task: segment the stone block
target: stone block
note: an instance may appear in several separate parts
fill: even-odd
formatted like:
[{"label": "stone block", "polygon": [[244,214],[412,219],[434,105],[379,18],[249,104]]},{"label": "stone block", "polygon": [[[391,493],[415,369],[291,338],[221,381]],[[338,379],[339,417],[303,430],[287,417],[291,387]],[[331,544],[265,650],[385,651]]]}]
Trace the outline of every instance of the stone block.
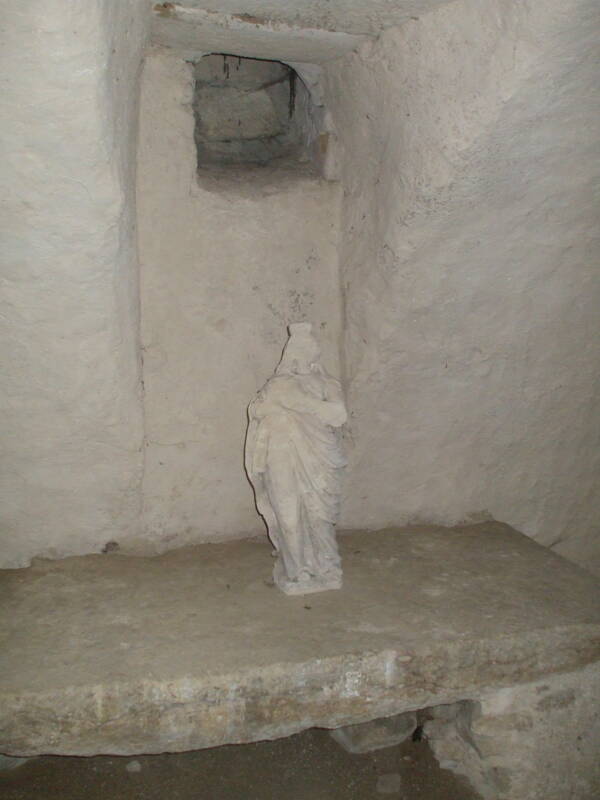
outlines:
[{"label": "stone block", "polygon": [[[272,560],[266,539],[186,548],[153,558],[136,558],[115,552],[48,562],[0,574],[0,752],[17,756],[44,754],[136,754],[186,750],[283,737],[311,727],[338,728],[417,709],[465,700],[481,704],[482,715],[471,724],[471,734],[484,759],[493,759],[499,770],[506,768],[495,747],[517,756],[519,746],[546,769],[553,753],[564,749],[563,759],[576,758],[577,736],[591,726],[592,693],[578,689],[576,676],[600,661],[599,583],[590,575],[504,525],[487,523],[452,529],[429,527],[343,534],[338,537],[345,575],[343,589],[303,597],[281,595],[271,583]],[[586,755],[578,765],[584,776]],[[532,683],[541,690],[519,688]]]},{"label": "stone block", "polygon": [[417,727],[417,717],[415,712],[407,712],[385,718],[381,718],[357,725],[341,727],[330,731],[331,737],[349,753],[364,753],[400,744],[410,737]]},{"label": "stone block", "polygon": [[575,672],[548,676],[544,679],[511,687],[483,692],[479,703],[465,702],[429,709],[430,720],[425,723],[424,730],[440,766],[466,776],[477,791],[487,800],[596,800],[600,795],[600,761],[597,756],[600,739],[600,668],[597,663]]}]

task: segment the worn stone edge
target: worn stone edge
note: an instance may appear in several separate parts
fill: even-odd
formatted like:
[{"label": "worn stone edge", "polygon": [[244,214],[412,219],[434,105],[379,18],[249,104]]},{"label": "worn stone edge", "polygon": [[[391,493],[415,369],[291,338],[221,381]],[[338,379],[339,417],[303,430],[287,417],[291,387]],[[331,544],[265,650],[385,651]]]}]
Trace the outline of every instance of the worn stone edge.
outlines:
[{"label": "worn stone edge", "polygon": [[570,672],[600,660],[600,625],[584,624],[491,639],[465,640],[422,647],[417,652],[388,648],[333,656],[296,663],[276,663],[223,674],[211,674],[167,680],[142,679],[64,688],[45,692],[0,692],[0,752],[10,755],[69,754],[76,755],[172,752],[283,737],[311,727],[331,728],[365,722],[375,718],[462,699],[475,699],[486,690],[516,685],[561,672]]}]

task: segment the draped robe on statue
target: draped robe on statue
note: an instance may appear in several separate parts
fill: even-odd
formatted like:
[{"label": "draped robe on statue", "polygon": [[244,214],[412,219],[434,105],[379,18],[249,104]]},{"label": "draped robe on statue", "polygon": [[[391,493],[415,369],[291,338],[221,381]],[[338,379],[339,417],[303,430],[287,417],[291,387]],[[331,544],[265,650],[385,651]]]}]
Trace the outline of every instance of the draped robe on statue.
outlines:
[{"label": "draped robe on statue", "polygon": [[255,490],[257,508],[267,524],[270,538],[278,557],[274,572],[275,583],[286,593],[301,593],[339,587],[341,583],[341,568],[334,528],[339,512],[341,472],[346,463],[341,447],[338,428],[346,421],[346,414],[339,383],[325,373],[319,365],[313,365],[311,372],[302,374],[279,370],[267,383],[249,407],[249,424],[246,443],[246,470]]}]

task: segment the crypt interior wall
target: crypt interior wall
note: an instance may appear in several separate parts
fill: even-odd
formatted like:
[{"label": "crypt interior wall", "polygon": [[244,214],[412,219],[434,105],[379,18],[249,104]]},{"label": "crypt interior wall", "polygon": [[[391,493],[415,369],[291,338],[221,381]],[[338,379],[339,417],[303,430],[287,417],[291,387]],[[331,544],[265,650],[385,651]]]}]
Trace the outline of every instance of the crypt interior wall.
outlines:
[{"label": "crypt interior wall", "polygon": [[1,332],[2,352],[2,453],[0,461],[0,567],[26,567],[34,556],[56,557],[100,551],[108,540],[137,536],[140,512],[143,438],[139,349],[139,306],[135,219],[135,170],[140,64],[149,32],[146,0],[96,0],[92,2],[35,2],[16,4],[6,16],[1,30],[0,56],[5,83],[1,114],[5,157],[1,166],[3,187]]},{"label": "crypt interior wall", "polygon": [[137,202],[138,206],[145,428],[146,435],[142,526],[144,547],[151,543],[158,548],[264,531],[242,466],[247,404],[275,368],[286,340],[286,325],[295,321],[312,321],[323,347],[325,364],[336,375],[340,370],[341,304],[337,265],[340,187],[315,175],[308,164],[265,166],[235,166],[213,172],[204,169],[197,175],[193,107],[193,66],[172,53],[160,50],[147,55],[142,78]]},{"label": "crypt interior wall", "polygon": [[[589,568],[600,569],[598,482],[598,241],[593,189],[597,173],[594,44],[598,39],[597,4],[587,0],[509,3],[498,0],[455,0],[389,29],[354,53],[323,65],[328,137],[339,162],[339,183],[324,180],[303,169],[231,172],[226,179],[196,177],[191,67],[175,52],[146,47],[150,4],[140,0],[88,3],[33,2],[6,19],[3,74],[9,79],[4,127],[9,147],[5,162],[7,263],[3,318],[6,328],[2,566],[24,566],[36,555],[56,557],[101,550],[109,539],[128,549],[156,548],[262,531],[241,465],[246,403],[277,362],[290,320],[313,320],[330,369],[344,375],[351,418],[346,437],[350,458],[341,526],[373,528],[412,521],[451,522],[490,514]],[[135,156],[140,64],[145,49],[137,183],[138,234],[135,230]]]},{"label": "crypt interior wall", "polygon": [[343,353],[351,418],[347,437],[352,445],[342,526],[375,528],[414,521],[437,521],[445,524],[492,515],[600,574],[599,504],[600,438],[597,366],[600,362],[597,201],[599,123],[592,98],[597,77],[595,53],[600,27],[596,4],[583,1],[521,5],[490,0],[459,0],[385,33],[347,57],[327,65],[327,101],[340,141],[344,192],[340,260],[345,306]]}]

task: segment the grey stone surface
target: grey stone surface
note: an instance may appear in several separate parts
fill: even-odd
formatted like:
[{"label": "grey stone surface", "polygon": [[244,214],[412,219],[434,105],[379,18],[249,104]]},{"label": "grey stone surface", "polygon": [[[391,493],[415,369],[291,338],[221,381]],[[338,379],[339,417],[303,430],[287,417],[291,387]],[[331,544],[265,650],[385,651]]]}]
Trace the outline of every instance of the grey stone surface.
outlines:
[{"label": "grey stone surface", "polygon": [[600,667],[596,664],[574,673],[549,676],[542,680],[514,687],[484,692],[479,703],[466,702],[430,709],[432,719],[424,725],[425,733],[442,768],[450,769],[469,778],[474,788],[487,800],[596,800],[600,795],[600,761],[597,756],[600,740]]},{"label": "grey stone surface", "polygon": [[341,727],[330,731],[332,738],[348,752],[353,753],[363,753],[396,745],[402,743],[411,736],[417,727],[417,716],[415,712],[407,712],[402,714],[377,719],[361,724]]},{"label": "grey stone surface", "polygon": [[487,523],[455,529],[427,527],[340,535],[345,580],[342,590],[304,597],[281,596],[271,584],[267,539],[182,549],[154,558],[126,557],[116,552],[34,564],[30,569],[4,572],[1,579],[0,750],[10,755],[115,753],[128,754],[175,751],[285,736],[312,726],[338,727],[461,699],[478,700],[490,691],[585,667],[600,659],[600,604],[596,579],[503,524]]}]

